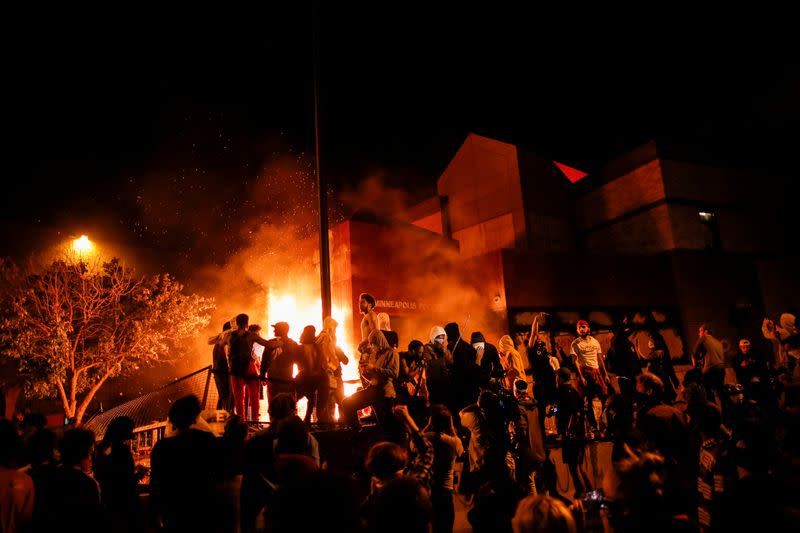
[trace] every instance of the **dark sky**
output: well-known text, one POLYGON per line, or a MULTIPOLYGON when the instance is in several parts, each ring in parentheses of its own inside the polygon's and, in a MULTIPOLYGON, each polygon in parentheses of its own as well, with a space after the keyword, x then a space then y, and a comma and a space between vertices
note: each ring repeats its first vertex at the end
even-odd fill
MULTIPOLYGON (((335 191, 350 189, 374 174, 420 198, 434 190, 435 180, 469 131, 488 135, 591 171, 610 158, 653 137, 686 143, 728 164, 787 167, 797 144, 798 86, 796 51, 777 40, 760 38, 736 25, 656 13, 627 13, 640 19, 603 18, 507 10, 415 9, 399 3, 389 7, 327 7, 319 12, 319 75, 322 163, 335 191)), ((2 255, 27 253, 55 229, 66 234, 100 224, 114 227, 114 237, 138 248, 178 254, 191 218, 219 219, 221 232, 247 221, 239 196, 247 196, 260 170, 281 157, 310 172, 313 146, 312 81, 312 20, 310 8, 301 6, 289 10, 252 13, 207 13, 202 16, 106 15, 102 23, 84 17, 16 20, 4 63, 4 175, 2 255), (146 206, 159 202, 187 202, 159 225, 147 220, 146 206)))

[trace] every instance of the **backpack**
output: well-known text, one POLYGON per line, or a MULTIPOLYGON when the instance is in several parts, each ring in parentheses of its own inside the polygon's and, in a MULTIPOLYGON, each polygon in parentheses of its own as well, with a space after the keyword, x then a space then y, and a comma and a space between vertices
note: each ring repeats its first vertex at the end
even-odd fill
POLYGON ((567 424, 566 433, 569 439, 576 442, 587 442, 592 431, 586 412, 586 408, 581 408, 578 412, 571 415, 567 424))
POLYGON ((233 333, 230 338, 229 344, 230 348, 230 360, 231 374, 234 376, 243 377, 248 375, 248 371, 252 360, 252 345, 247 338, 247 334, 241 335, 237 333, 233 333))

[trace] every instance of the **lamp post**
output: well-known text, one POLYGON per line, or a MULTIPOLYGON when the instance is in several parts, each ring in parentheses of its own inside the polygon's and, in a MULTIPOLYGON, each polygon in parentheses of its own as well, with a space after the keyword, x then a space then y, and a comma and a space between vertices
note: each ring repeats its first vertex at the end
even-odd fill
POLYGON ((313 81, 314 113, 315 157, 316 173, 319 190, 320 242, 320 276, 322 311, 322 319, 331 316, 332 308, 332 302, 330 272, 330 252, 329 247, 328 222, 327 180, 320 170, 319 129, 318 112, 318 77, 317 64, 318 54, 317 50, 316 9, 314 9, 312 16, 313 50, 313 81))

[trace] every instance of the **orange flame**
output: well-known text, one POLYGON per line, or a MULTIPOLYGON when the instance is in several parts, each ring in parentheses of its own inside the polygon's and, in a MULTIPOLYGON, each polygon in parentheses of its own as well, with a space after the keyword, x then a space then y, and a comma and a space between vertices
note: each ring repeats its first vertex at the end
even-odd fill
MULTIPOLYGON (((320 298, 298 296, 302 291, 294 294, 280 293, 270 290, 268 296, 266 314, 267 324, 273 324, 279 321, 286 322, 290 325, 289 336, 297 341, 303 328, 308 325, 314 325, 318 333, 322 330, 322 321, 321 312, 322 306, 320 298)), ((339 324, 337 331, 337 345, 342 349, 349 359, 349 364, 342 369, 342 377, 344 381, 345 396, 349 396, 356 392, 359 383, 346 383, 358 379, 358 365, 353 341, 351 337, 351 328, 347 327, 352 314, 348 311, 335 306, 332 310, 332 316, 339 324)), ((304 398, 298 402, 298 415, 304 417, 308 401, 304 398)), ((339 418, 337 407, 335 418, 339 418)), ((294 374, 298 373, 295 368, 294 374)))

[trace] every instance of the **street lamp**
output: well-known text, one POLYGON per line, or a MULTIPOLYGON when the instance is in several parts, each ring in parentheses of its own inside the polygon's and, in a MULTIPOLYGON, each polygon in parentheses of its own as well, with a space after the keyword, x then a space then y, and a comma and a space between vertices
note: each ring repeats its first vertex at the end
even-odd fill
POLYGON ((89 239, 86 235, 81 235, 80 237, 72 241, 72 250, 82 256, 90 254, 94 249, 94 245, 89 239))

